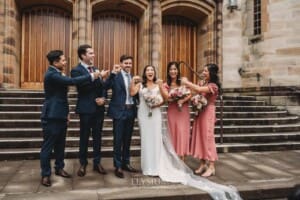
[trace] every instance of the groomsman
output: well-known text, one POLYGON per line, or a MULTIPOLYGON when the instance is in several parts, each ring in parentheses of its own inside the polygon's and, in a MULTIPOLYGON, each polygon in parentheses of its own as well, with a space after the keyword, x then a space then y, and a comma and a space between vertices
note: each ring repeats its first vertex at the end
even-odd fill
POLYGON ((41 184, 48 187, 52 185, 50 180, 51 172, 50 159, 51 153, 54 149, 55 163, 55 174, 69 179, 70 175, 64 170, 64 158, 66 134, 68 118, 69 108, 67 96, 68 89, 68 85, 72 85, 84 83, 91 84, 93 79, 97 79, 100 74, 98 71, 91 74, 87 74, 74 78, 70 78, 63 75, 63 71, 67 64, 66 59, 61 50, 53 50, 46 55, 50 65, 44 76, 44 84, 45 100, 42 109, 41 120, 43 132, 43 142, 40 154, 41 175, 42 177, 41 184))
POLYGON ((106 89, 112 89, 112 98, 109 105, 108 112, 108 116, 113 119, 113 125, 114 147, 113 159, 115 170, 115 175, 120 178, 124 178, 123 170, 131 172, 138 172, 130 164, 130 147, 133 129, 134 123, 135 118, 137 114, 137 100, 136 96, 132 97, 130 95, 130 90, 129 90, 131 78, 130 72, 132 67, 133 57, 127 55, 123 55, 120 57, 121 71, 116 64, 113 71, 108 78, 105 83, 106 89))
MULTIPOLYGON (((86 167, 88 163, 87 158, 88 147, 89 137, 92 133, 93 143, 93 170, 101 174, 107 174, 106 170, 105 170, 101 164, 101 139, 104 116, 104 108, 106 92, 103 87, 103 81, 108 75, 109 71, 107 69, 106 71, 102 70, 99 78, 97 77, 91 85, 88 81, 77 85, 78 98, 76 108, 76 113, 79 114, 80 120, 80 135, 79 158, 80 166, 76 174, 81 177, 85 176, 86 172, 86 167)), ((72 69, 71 74, 72 77, 76 77, 92 73, 98 69, 94 65, 94 51, 90 45, 85 44, 78 47, 78 55, 80 62, 76 67, 72 69)))

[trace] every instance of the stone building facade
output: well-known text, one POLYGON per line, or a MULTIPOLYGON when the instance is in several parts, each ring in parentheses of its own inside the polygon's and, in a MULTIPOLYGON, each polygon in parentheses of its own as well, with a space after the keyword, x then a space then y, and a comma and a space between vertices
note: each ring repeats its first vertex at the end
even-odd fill
MULTIPOLYGON (((48 64, 45 57, 46 53, 52 49, 62 49, 68 58, 69 66, 66 73, 79 62, 76 53, 78 45, 87 43, 92 45, 96 53, 95 64, 100 68, 110 69, 122 53, 131 54, 134 58, 133 74, 141 74, 143 67, 148 64, 156 66, 160 77, 165 79, 167 62, 172 60, 184 62, 199 73, 203 68, 204 64, 213 62, 219 64, 224 88, 261 86, 268 85, 271 78, 273 85, 299 85, 300 63, 300 36, 296 33, 299 28, 296 24, 300 17, 300 3, 296 0, 261 0, 261 34, 253 35, 253 10, 254 0, 237 0, 237 9, 228 9, 230 0, 50 0, 1 0, 0 5, 0 88, 41 89, 43 76, 48 64)), ((197 78, 183 63, 181 66, 182 74, 196 82, 197 78)))
POLYGON ((223 50, 223 76, 224 86, 229 87, 246 87, 275 86, 300 86, 300 36, 299 32, 300 28, 299 24, 300 14, 300 1, 294 0, 260 0, 261 14, 261 34, 254 34, 254 10, 255 0, 238 0, 238 9, 231 12, 228 10, 225 1, 223 8, 223 50))

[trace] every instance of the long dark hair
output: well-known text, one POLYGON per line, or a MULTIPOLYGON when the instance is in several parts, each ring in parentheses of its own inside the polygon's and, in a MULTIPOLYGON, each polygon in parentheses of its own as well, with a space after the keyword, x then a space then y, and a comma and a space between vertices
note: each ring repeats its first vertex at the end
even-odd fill
POLYGON ((207 67, 207 68, 209 72, 210 79, 209 81, 210 83, 214 83, 218 86, 219 90, 219 94, 223 93, 222 92, 222 89, 219 76, 218 75, 219 68, 217 64, 209 63, 210 64, 206 64, 205 67, 207 67))
POLYGON ((171 83, 172 79, 170 75, 169 74, 170 69, 174 64, 176 68, 177 68, 178 72, 176 79, 176 83, 179 87, 181 84, 181 79, 180 81, 181 76, 179 64, 178 62, 172 61, 173 62, 169 62, 167 66, 167 85, 170 86, 171 86, 171 83))
POLYGON ((143 87, 147 87, 147 82, 146 71, 148 67, 152 67, 154 71, 154 76, 153 81, 154 83, 157 79, 156 74, 156 70, 154 66, 152 65, 146 65, 144 68, 142 76, 142 83, 143 87))

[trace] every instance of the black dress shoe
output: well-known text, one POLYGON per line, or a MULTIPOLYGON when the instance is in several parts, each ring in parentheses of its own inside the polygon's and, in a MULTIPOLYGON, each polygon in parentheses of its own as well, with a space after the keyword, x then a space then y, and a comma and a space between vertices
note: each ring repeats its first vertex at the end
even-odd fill
POLYGON ((137 170, 130 165, 128 164, 126 165, 125 165, 121 168, 124 170, 130 172, 134 172, 135 173, 139 171, 137 170))
POLYGON ((71 178, 71 175, 68 173, 63 169, 58 169, 60 170, 56 170, 55 173, 56 175, 66 178, 71 178))
POLYGON ((116 168, 115 171, 115 176, 117 176, 119 178, 124 178, 124 175, 121 169, 122 168, 116 168))
POLYGON ((106 170, 103 168, 101 164, 97 164, 99 165, 95 165, 93 168, 93 170, 98 172, 99 173, 104 175, 107 174, 106 170))
POLYGON ((46 177, 42 177, 41 182, 41 184, 47 187, 50 187, 51 185, 51 181, 49 176, 44 176, 46 177))
POLYGON ((81 177, 85 176, 86 172, 86 165, 81 165, 77 172, 77 175, 81 177))

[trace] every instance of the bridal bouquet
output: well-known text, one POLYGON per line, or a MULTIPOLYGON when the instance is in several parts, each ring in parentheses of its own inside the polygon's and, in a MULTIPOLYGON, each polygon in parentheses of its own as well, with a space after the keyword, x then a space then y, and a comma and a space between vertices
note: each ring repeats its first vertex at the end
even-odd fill
POLYGON ((200 112, 201 111, 202 111, 207 104, 207 100, 203 95, 199 94, 196 95, 191 98, 191 100, 193 109, 195 112, 195 114, 197 117, 200 112))
POLYGON ((179 86, 181 87, 171 89, 169 93, 169 97, 172 101, 176 101, 177 102, 179 111, 183 110, 182 109, 182 104, 178 103, 179 100, 183 99, 187 96, 191 94, 191 91, 187 88, 184 86, 179 86))
POLYGON ((160 105, 163 101, 162 97, 158 92, 154 92, 146 88, 144 88, 142 93, 146 103, 149 109, 148 117, 151 117, 152 115, 152 108, 155 106, 160 105))

